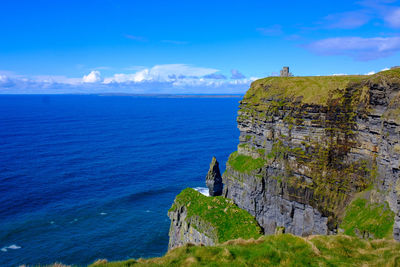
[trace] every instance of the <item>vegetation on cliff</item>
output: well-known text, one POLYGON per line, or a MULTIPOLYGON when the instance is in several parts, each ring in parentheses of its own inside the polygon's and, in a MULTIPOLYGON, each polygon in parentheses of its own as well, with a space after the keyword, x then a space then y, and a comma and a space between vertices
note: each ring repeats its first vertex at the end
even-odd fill
POLYGON ((352 203, 347 207, 345 215, 340 226, 341 229, 343 229, 345 234, 353 236, 357 236, 363 238, 391 238, 395 213, 389 209, 387 202, 379 203, 372 203, 368 198, 359 197, 352 201, 352 203))
MULTIPOLYGON (((249 100, 253 103, 262 103, 264 99, 274 99, 274 98, 282 100, 286 98, 296 99, 305 104, 310 104, 325 105, 331 93, 336 97, 340 96, 340 91, 336 89, 345 89, 349 84, 362 81, 365 77, 360 75, 354 76, 326 76, 304 77, 270 77, 258 80, 252 83, 251 87, 247 92, 244 98, 244 102, 249 100)), ((276 105, 283 105, 278 100, 276 105)))
POLYGON ((270 77, 258 80, 253 83, 241 102, 238 119, 239 124, 246 128, 237 154, 232 154, 227 166, 239 172, 248 173, 253 167, 281 166, 281 173, 276 174, 276 179, 288 199, 308 204, 317 209, 327 218, 330 231, 336 229, 342 218, 344 210, 356 193, 361 192, 377 183, 378 169, 376 158, 379 146, 364 143, 360 144, 358 138, 358 122, 366 120, 374 105, 388 106, 381 119, 399 121, 400 107, 400 69, 394 69, 371 75, 360 75, 304 77, 270 77), (362 145, 372 152, 359 157, 347 158, 354 149, 359 149, 362 145), (257 132, 250 132, 251 127, 257 132), (319 133, 316 129, 321 129, 319 133))
POLYGON ((256 170, 264 166, 266 162, 265 161, 264 159, 260 158, 254 159, 253 157, 239 154, 238 153, 237 151, 231 154, 228 160, 228 164, 234 168, 236 170, 240 172, 250 172, 254 170, 256 170))
POLYGON ((250 88, 245 95, 243 101, 257 105, 261 105, 266 99, 271 100, 275 99, 276 103, 269 104, 283 105, 285 101, 289 100, 305 104, 326 106, 330 98, 339 98, 343 96, 347 88, 356 86, 360 89, 367 85, 385 83, 400 84, 400 69, 393 69, 370 75, 354 75, 332 76, 287 77, 269 77, 257 80, 253 82, 250 88))
MULTIPOLYGON (((174 211, 185 205, 187 212, 186 220, 190 220, 190 218, 195 216, 205 223, 210 224, 215 230, 217 239, 216 241, 220 243, 233 239, 242 238, 246 239, 253 238, 258 238, 261 234, 261 230, 253 216, 252 216, 246 211, 239 208, 230 200, 220 196, 214 197, 209 197, 205 196, 191 188, 187 188, 180 193, 175 199, 175 201, 169 211, 174 211)), ((201 233, 203 229, 196 229, 201 233)), ((193 225, 195 228, 199 226, 193 225)))
POLYGON ((392 240, 376 240, 368 241, 344 235, 332 236, 313 236, 306 238, 298 237, 288 234, 282 234, 262 237, 256 240, 252 239, 247 241, 241 239, 229 241, 223 244, 208 247, 188 245, 169 251, 165 256, 158 258, 143 259, 118 262, 114 262, 98 261, 89 267, 151 266, 267 266, 398 266, 400 263, 400 244, 392 240))

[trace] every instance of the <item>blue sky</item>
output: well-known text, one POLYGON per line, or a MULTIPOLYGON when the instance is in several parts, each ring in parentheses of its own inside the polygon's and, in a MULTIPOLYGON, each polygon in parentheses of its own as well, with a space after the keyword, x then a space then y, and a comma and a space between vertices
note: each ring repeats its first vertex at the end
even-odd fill
POLYGON ((400 2, 392 0, 330 1, 190 1, 116 1, 23 1, 3 1, 0 10, 0 87, 0 93, 84 93, 113 92, 140 93, 242 93, 246 91, 251 81, 257 78, 274 75, 285 65, 290 66, 294 75, 367 74, 400 64, 400 2))

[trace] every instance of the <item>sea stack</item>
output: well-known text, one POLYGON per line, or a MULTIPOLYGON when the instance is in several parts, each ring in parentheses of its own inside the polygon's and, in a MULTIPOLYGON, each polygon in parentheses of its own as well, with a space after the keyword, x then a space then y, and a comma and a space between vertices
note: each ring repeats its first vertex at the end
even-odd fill
POLYGON ((210 167, 206 177, 206 184, 209 190, 209 195, 212 196, 218 196, 222 195, 222 191, 223 187, 221 174, 219 168, 219 164, 215 157, 213 157, 211 163, 210 162, 210 167))

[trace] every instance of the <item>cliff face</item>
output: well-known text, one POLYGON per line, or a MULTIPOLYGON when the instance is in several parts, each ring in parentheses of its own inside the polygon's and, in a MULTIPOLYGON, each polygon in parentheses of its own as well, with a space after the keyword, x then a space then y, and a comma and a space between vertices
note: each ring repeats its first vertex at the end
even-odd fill
POLYGON ((171 223, 169 234, 169 250, 183 245, 189 243, 199 245, 212 245, 233 239, 242 238, 246 239, 253 238, 258 238, 261 234, 261 230, 256 221, 248 212, 238 208, 232 201, 220 196, 214 197, 207 197, 188 187, 178 195, 168 213, 171 223))
POLYGON ((169 234, 169 241, 168 250, 190 243, 192 244, 215 245, 217 240, 214 227, 206 222, 202 221, 200 217, 197 216, 193 217, 187 217, 187 209, 185 205, 183 205, 170 212, 169 211, 168 215, 171 221, 170 229, 169 234), (199 231, 197 229, 203 229, 199 231))
POLYGON ((237 121, 240 132, 240 143, 237 151, 230 155, 226 171, 223 175, 224 189, 224 196, 232 200, 240 207, 254 216, 266 234, 273 234, 278 227, 284 228, 286 232, 304 236, 312 234, 336 234, 348 206, 358 192, 369 190, 373 192, 368 200, 372 203, 385 204, 394 212, 393 237, 400 241, 400 181, 399 176, 400 152, 400 70, 391 70, 370 76, 360 76, 268 78, 255 81, 241 102, 237 121))

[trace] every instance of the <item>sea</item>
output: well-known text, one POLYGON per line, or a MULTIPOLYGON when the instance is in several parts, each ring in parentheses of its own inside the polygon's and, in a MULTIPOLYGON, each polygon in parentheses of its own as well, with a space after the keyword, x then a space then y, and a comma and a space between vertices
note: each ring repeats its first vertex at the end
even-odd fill
POLYGON ((149 96, 71 95, 0 95, 0 266, 37 265, 51 264, 57 262, 65 264, 86 265, 100 259, 106 259, 110 261, 161 256, 167 252, 170 221, 167 212, 178 193, 186 187, 199 188, 205 187, 205 178, 213 155, 217 157, 223 172, 230 153, 236 150, 239 133, 236 126, 238 103, 241 97, 149 96))

